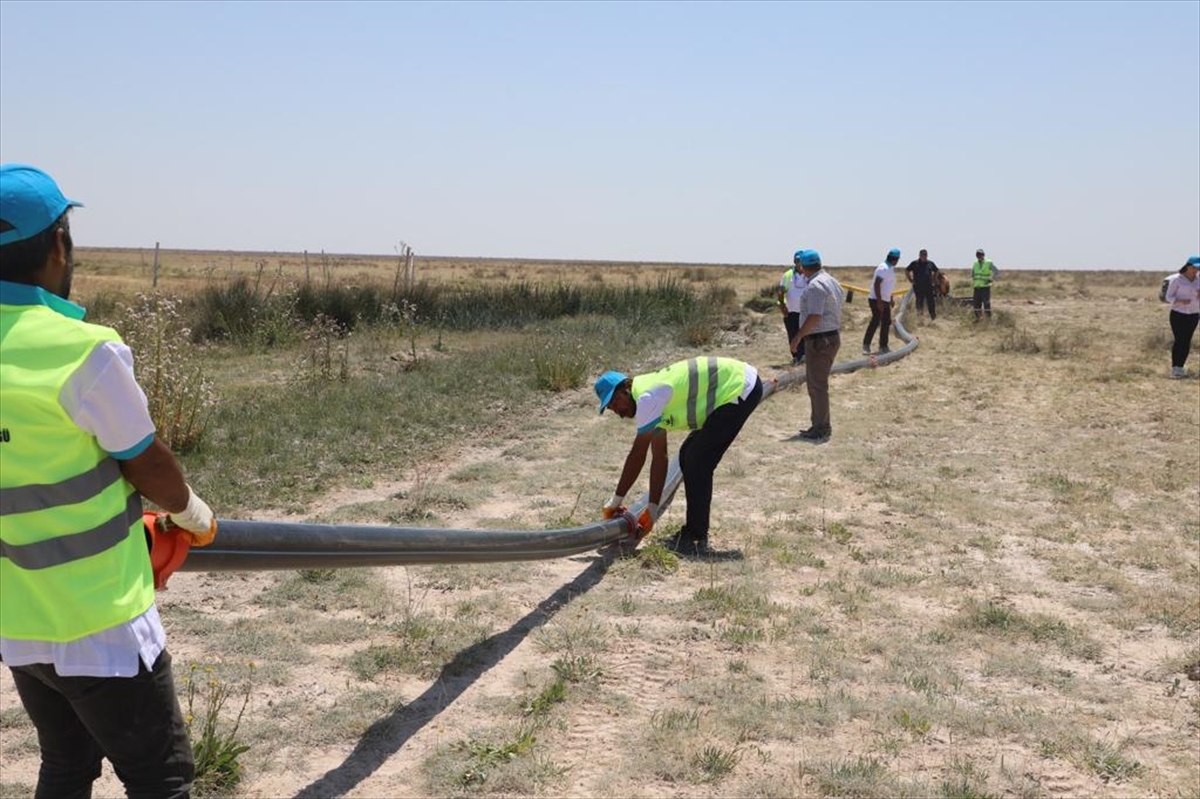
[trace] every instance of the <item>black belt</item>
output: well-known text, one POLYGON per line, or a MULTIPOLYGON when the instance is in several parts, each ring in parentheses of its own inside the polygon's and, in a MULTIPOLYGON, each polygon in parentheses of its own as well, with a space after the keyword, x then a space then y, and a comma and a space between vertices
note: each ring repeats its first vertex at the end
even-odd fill
POLYGON ((807 334, 805 337, 810 339, 830 337, 831 336, 835 336, 839 334, 839 330, 830 330, 821 332, 807 334))

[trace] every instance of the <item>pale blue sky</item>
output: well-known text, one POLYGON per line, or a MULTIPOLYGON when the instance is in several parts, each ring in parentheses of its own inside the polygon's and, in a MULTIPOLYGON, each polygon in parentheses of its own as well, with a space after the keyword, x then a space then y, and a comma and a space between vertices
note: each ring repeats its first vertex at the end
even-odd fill
POLYGON ((1175 268, 1200 249, 1200 2, 686 3, 19 2, 0 1, 0 160, 40 165, 87 206, 72 217, 77 242, 87 245, 391 254, 400 240, 429 255, 786 264, 797 247, 819 248, 829 264, 874 264, 894 245, 908 261, 924 246, 943 267, 967 266, 979 245, 1000 265, 1021 268, 1175 268))

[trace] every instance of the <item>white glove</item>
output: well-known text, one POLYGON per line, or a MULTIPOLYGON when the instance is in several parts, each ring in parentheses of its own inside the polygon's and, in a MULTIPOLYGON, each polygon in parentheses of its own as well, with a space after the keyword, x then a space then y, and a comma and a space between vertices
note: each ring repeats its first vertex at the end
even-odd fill
POLYGON ((602 506, 602 517, 607 520, 614 518, 618 509, 623 505, 624 495, 618 495, 614 493, 606 503, 602 506))
POLYGON ((212 542, 216 535, 217 523, 211 508, 193 492, 188 485, 189 496, 187 505, 183 511, 168 514, 169 519, 178 527, 188 532, 191 536, 193 546, 204 546, 212 542))

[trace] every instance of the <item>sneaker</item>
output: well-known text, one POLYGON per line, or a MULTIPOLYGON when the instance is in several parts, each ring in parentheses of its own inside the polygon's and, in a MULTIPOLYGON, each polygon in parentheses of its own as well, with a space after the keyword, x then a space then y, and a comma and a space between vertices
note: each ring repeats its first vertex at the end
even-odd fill
POLYGON ((891 352, 890 348, 886 347, 880 347, 878 354, 883 355, 883 354, 887 354, 891 352))
POLYGON ((869 346, 864 346, 862 349, 862 355, 865 356, 870 356, 871 352, 869 346))
POLYGON ((1185 371, 1183 367, 1172 367, 1171 377, 1175 379, 1182 379, 1186 377, 1185 371))

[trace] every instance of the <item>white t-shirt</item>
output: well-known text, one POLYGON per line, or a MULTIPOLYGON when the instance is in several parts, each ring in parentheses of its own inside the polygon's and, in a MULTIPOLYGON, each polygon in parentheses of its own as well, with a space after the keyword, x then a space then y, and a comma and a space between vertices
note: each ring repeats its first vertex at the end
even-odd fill
POLYGON ((801 268, 790 270, 791 274, 785 273, 780 282, 780 287, 785 293, 785 305, 788 313, 799 313, 801 301, 808 282, 807 278, 801 268))
POLYGON ((892 293, 895 287, 896 277, 895 269, 885 261, 876 267, 871 282, 868 293, 868 299, 881 299, 885 301, 890 301, 892 293), (877 279, 882 281, 880 285, 880 290, 881 296, 876 296, 876 292, 875 283, 877 279))
MULTIPOLYGON (((636 402, 635 423, 639 435, 656 427, 661 419, 663 411, 673 395, 674 389, 670 384, 664 383, 654 386, 635 398, 636 402)), ((752 391, 758 379, 757 369, 747 363, 744 386, 738 400, 744 400, 752 391)))
MULTIPOLYGON (((126 460, 142 453, 154 441, 155 427, 149 414, 146 396, 134 377, 132 352, 121 342, 104 342, 96 347, 63 387, 59 399, 64 411, 79 427, 95 436, 100 446, 118 460, 126 460)), ((34 641, 0 638, 0 656, 9 667, 51 662, 60 676, 133 677, 139 673, 139 660, 150 670, 165 647, 166 637, 156 605, 152 605, 147 611, 130 621, 70 642, 34 641)))

